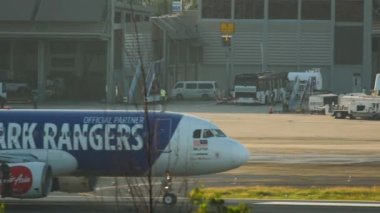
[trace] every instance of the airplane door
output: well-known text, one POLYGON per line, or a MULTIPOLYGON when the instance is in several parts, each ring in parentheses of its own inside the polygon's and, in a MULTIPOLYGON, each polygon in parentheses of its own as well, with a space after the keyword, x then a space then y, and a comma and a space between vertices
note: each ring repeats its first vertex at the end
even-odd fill
POLYGON ((171 152, 171 144, 169 143, 172 135, 171 136, 172 123, 171 119, 157 119, 155 125, 154 140, 157 151, 167 153, 171 152))

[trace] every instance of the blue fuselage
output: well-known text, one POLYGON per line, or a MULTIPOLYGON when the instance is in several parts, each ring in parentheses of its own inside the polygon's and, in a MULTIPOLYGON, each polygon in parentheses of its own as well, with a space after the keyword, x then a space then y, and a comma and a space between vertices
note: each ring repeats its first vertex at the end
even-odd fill
POLYGON ((119 111, 94 110, 0 110, 0 150, 62 150, 72 155, 78 161, 78 167, 75 173, 82 174, 107 175, 126 175, 137 176, 146 173, 148 169, 158 158, 160 154, 159 150, 164 150, 171 141, 171 137, 176 130, 183 115, 174 113, 167 113, 151 112, 147 114, 137 111, 133 112, 119 111))

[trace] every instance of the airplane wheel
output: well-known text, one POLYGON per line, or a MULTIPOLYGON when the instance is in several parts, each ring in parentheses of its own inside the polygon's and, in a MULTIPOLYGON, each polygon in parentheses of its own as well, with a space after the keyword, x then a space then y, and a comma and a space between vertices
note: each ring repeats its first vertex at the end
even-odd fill
POLYGON ((176 203, 177 202, 177 198, 175 194, 171 193, 166 193, 165 195, 164 193, 163 199, 163 203, 166 205, 172 205, 176 203))

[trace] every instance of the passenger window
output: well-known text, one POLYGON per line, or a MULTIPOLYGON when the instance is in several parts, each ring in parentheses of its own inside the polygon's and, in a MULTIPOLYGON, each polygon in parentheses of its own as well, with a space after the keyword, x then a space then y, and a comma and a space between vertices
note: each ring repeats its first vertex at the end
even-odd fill
POLYGON ((200 138, 201 136, 201 130, 195 130, 193 133, 193 138, 200 138))
POLYGON ((212 137, 214 136, 212 132, 210 131, 212 130, 206 129, 203 131, 203 138, 207 138, 212 137))
POLYGON ((213 88, 212 84, 206 83, 200 83, 199 85, 199 89, 212 89, 213 88))
POLYGON ((183 88, 183 83, 178 83, 175 87, 175 89, 179 89, 183 88))
POLYGON ((196 86, 198 86, 194 83, 189 83, 187 84, 186 85, 186 89, 196 89, 196 86))

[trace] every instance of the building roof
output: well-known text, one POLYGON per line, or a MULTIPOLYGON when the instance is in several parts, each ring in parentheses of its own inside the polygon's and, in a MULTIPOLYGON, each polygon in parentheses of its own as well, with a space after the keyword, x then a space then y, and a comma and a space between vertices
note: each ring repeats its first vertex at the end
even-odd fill
POLYGON ((107 0, 0 0, 0 37, 29 37, 33 36, 40 37, 98 37, 106 36, 107 10, 107 0))
POLYGON ((167 32, 169 37, 173 39, 195 39, 199 38, 198 30, 196 25, 195 16, 195 12, 193 15, 192 11, 186 11, 186 13, 176 14, 172 15, 168 15, 157 17, 152 18, 153 22, 154 23, 162 30, 167 32))

